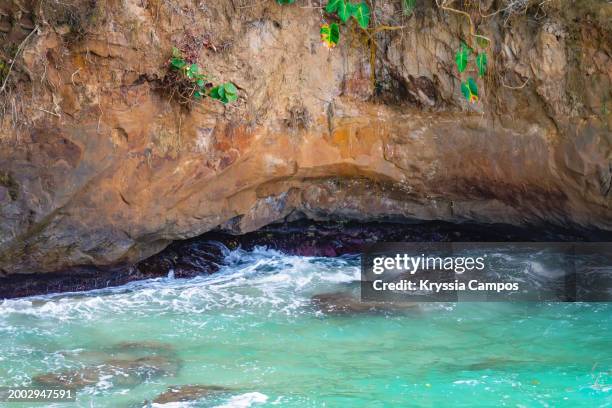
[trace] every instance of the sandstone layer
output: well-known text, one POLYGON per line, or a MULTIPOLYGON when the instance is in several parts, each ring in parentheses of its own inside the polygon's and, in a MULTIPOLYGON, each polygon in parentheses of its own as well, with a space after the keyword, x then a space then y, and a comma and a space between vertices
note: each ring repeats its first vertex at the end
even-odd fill
MULTIPOLYGON (((321 44, 318 28, 325 19, 317 2, 280 6, 274 1, 199 1, 133 0, 48 1, 4 0, 0 5, 0 45, 18 55, 2 95, 0 154, 0 274, 51 272, 78 266, 129 264, 156 253, 175 240, 193 237, 217 227, 241 234, 282 219, 425 220, 532 225, 546 223, 612 231, 612 4, 605 1, 580 1, 570 8, 555 0, 512 16, 502 12, 489 17, 473 16, 475 27, 491 39, 489 71, 481 87, 481 101, 470 105, 460 94, 461 77, 454 66, 454 55, 462 40, 470 39, 470 25, 463 15, 439 9, 434 2, 422 1, 411 16, 402 15, 399 1, 378 2, 372 24, 402 27, 365 35, 353 27, 344 30, 340 44, 330 51, 321 44), (240 101, 226 106, 208 99, 187 109, 161 89, 172 47, 196 39, 200 49, 199 66, 213 78, 238 85, 240 101)), ((492 14, 508 2, 483 0, 480 15, 492 14)))

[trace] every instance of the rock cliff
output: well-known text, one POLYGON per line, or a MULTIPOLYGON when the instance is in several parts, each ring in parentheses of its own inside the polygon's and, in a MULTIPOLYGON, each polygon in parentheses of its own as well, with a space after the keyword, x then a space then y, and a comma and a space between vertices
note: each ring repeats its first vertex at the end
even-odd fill
POLYGON ((464 101, 453 59, 462 40, 470 39, 470 24, 465 15, 441 9, 433 1, 418 1, 413 14, 403 15, 400 1, 373 1, 373 24, 390 27, 366 34, 357 29, 346 29, 339 45, 330 51, 320 43, 319 25, 327 19, 317 0, 282 6, 271 0, 63 0, 4 0, 0 2, 1 79, 5 82, 0 108, 0 275, 55 271, 81 265, 113 265, 133 262, 164 249, 171 241, 195 236, 218 227, 240 234, 282 219, 433 220, 524 225, 544 223, 612 230, 612 4, 606 1, 544 1, 511 14, 507 0, 480 1, 480 11, 469 11, 475 27, 491 39, 489 69, 476 104, 464 101), (179 104, 162 87, 172 46, 197 48, 199 65, 213 78, 235 83, 241 96, 236 103, 225 105, 209 99, 189 107, 179 104))

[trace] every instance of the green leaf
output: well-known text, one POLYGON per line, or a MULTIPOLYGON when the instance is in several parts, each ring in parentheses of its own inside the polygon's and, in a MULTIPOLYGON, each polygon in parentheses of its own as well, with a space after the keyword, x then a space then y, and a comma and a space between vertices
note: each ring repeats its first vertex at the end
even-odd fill
POLYGON ((188 64, 181 58, 176 58, 176 57, 171 59, 171 67, 175 69, 179 70, 186 66, 188 64))
POLYGON ((483 52, 480 52, 476 58, 476 62, 478 69, 479 77, 483 78, 486 73, 488 60, 487 62, 487 54, 483 52))
POLYGON ((202 79, 198 79, 196 83, 198 87, 203 88, 205 85, 205 81, 202 79))
POLYGON ((277 3, 282 5, 286 5, 294 3, 295 0, 277 0, 277 3))
POLYGON ((477 85, 475 81, 472 77, 469 77, 467 82, 470 89, 470 92, 477 97, 478 97, 478 89, 477 85))
POLYGON ((180 50, 176 47, 173 47, 172 50, 172 55, 175 59, 176 58, 182 59, 182 54, 180 50))
POLYGON ((461 73, 466 69, 469 57, 470 51, 469 47, 464 43, 462 42, 461 46, 456 55, 455 61, 459 72, 461 73))
POLYGON ((354 16, 356 12, 357 6, 358 5, 353 3, 347 2, 347 10, 349 14, 349 16, 354 16))
POLYGON ((346 22, 349 18, 351 15, 351 13, 348 5, 344 0, 340 0, 340 3, 338 7, 337 14, 340 19, 342 22, 346 22))
POLYGON ((403 0, 402 4, 403 6, 403 13, 405 16, 409 16, 413 13, 416 6, 416 0, 403 0))
POLYGON ((217 87, 213 87, 209 92, 209 95, 211 98, 219 100, 221 97, 219 94, 219 86, 215 86, 217 87))
POLYGON ((363 0, 362 2, 351 8, 352 15, 357 21, 360 26, 364 29, 368 27, 370 19, 370 11, 368 5, 363 0))
POLYGON ((467 101, 470 101, 471 99, 471 93, 468 85, 467 82, 462 82, 461 87, 461 91, 464 97, 467 101))
POLYGON ((333 13, 337 11, 338 11, 339 8, 341 3, 345 3, 345 1, 343 0, 329 0, 327 5, 326 6, 325 11, 329 13, 333 13))
POLYGON ((237 95, 237 91, 238 92, 236 87, 233 83, 229 82, 224 84, 224 88, 226 96, 227 95, 237 95))
POLYGON ((336 46, 339 40, 340 35, 339 26, 335 23, 330 24, 326 24, 322 26, 320 32, 322 40, 328 48, 332 48, 336 46))
POLYGON ((475 81, 472 77, 469 77, 467 81, 461 83, 461 91, 463 95, 468 102, 475 103, 477 102, 479 98, 477 85, 475 81))
POLYGON ((220 101, 225 104, 236 101, 238 98, 238 92, 236 87, 233 83, 229 82, 217 86, 211 89, 208 95, 212 98, 220 101))
POLYGON ((332 23, 330 27, 331 29, 331 38, 335 41, 336 45, 339 41, 340 37, 340 30, 338 24, 334 23, 332 23))
POLYGON ((199 91, 195 91, 193 95, 193 97, 197 100, 201 100, 203 96, 201 92, 199 91))
POLYGON ((223 85, 223 86, 225 93, 225 99, 224 103, 235 102, 238 98, 237 92, 238 93, 237 89, 233 83, 229 82, 223 85))
POLYGON ((189 78, 195 78, 199 73, 199 68, 197 64, 192 64, 189 68, 186 73, 189 78))

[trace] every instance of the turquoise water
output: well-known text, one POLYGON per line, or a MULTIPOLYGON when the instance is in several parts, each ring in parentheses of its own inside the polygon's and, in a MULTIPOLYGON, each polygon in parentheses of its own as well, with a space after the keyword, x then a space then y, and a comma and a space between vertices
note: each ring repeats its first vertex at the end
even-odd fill
POLYGON ((393 407, 612 407, 612 304, 524 304, 488 303, 428 304, 414 309, 385 313, 325 314, 311 302, 312 295, 341 291, 354 293, 359 276, 359 261, 357 257, 315 258, 288 256, 261 248, 252 252, 235 251, 228 254, 228 264, 218 274, 186 280, 160 279, 140 282, 113 289, 58 296, 8 300, 0 304, 0 386, 28 386, 33 380, 70 384, 78 389, 77 403, 6 404, 0 406, 107 407, 393 407), (151 403, 171 385, 224 386, 191 402, 151 403))

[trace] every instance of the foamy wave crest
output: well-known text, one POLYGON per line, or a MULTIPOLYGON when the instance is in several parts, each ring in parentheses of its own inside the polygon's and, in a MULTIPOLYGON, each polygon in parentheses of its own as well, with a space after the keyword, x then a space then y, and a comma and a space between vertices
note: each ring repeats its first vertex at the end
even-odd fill
POLYGON ((196 402, 171 402, 167 403, 154 403, 150 405, 146 405, 142 407, 144 408, 190 408, 194 407, 193 408, 197 407, 196 402))
POLYGON ((257 392, 251 392, 232 397, 225 403, 221 405, 217 406, 217 408, 247 408, 251 407, 255 405, 266 403, 268 399, 267 395, 257 392))
POLYGON ((119 287, 76 293, 33 297, 21 299, 6 300, 0 303, 0 328, 4 319, 16 316, 31 316, 45 319, 72 320, 97 320, 105 316, 119 316, 126 314, 133 316, 146 316, 152 313, 163 314, 199 315, 214 311, 248 310, 261 312, 261 308, 267 308, 272 313, 294 313, 308 304, 310 296, 318 291, 330 290, 337 286, 359 280, 359 260, 356 256, 333 258, 291 256, 263 247, 257 247, 252 251, 236 250, 227 252, 224 266, 215 274, 187 279, 160 278, 130 283, 119 287))

